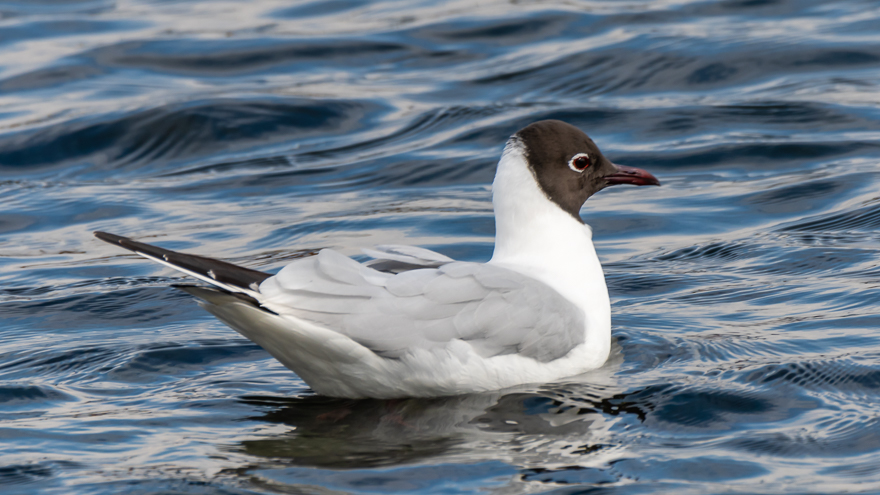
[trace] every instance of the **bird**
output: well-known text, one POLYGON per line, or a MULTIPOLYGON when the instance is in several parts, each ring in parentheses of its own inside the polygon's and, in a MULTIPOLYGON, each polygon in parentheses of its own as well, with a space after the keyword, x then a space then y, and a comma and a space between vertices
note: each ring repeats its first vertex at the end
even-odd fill
POLYGON ((581 219, 580 210, 589 197, 607 187, 615 185, 661 185, 658 179, 645 170, 612 163, 581 129, 559 120, 541 120, 519 130, 509 138, 501 154, 491 190, 496 226, 494 253, 487 263, 456 261, 440 253, 416 246, 386 245, 362 250, 369 260, 362 263, 329 248, 292 262, 273 275, 206 257, 177 252, 105 232, 94 232, 97 238, 189 275, 209 285, 176 285, 196 298, 201 306, 296 373, 316 394, 334 397, 384 399, 451 396, 499 390, 519 385, 555 382, 601 367, 608 357, 611 344, 611 307, 603 271, 592 241, 592 229, 581 219))

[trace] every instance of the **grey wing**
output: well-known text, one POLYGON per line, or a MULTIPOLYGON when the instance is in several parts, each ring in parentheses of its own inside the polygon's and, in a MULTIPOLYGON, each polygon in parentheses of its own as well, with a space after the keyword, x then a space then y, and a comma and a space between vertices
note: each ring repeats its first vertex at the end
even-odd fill
POLYGON ((547 285, 516 272, 492 265, 463 262, 446 262, 437 268, 419 268, 396 274, 383 273, 330 250, 323 250, 317 256, 295 262, 260 286, 265 306, 274 311, 317 323, 348 336, 383 357, 398 358, 413 350, 445 347, 455 340, 466 342, 484 357, 515 353, 544 362, 562 357, 584 340, 585 319, 582 311, 547 285))

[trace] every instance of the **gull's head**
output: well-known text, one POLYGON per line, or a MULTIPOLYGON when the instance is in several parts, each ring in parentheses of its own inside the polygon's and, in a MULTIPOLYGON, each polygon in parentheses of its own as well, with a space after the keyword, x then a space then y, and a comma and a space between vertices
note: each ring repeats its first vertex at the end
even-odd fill
POLYGON ((660 185, 659 180, 649 173, 641 169, 614 164, 603 155, 593 140, 578 128, 559 120, 544 120, 532 124, 522 129, 512 136, 507 148, 520 152, 544 195, 563 210, 580 221, 579 211, 589 197, 608 186, 621 184, 642 185, 660 185))

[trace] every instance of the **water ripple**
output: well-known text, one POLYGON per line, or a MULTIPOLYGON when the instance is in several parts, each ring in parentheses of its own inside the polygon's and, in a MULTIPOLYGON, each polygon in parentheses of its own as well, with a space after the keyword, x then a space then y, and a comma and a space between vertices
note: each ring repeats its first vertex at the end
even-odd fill
POLYGON ((0 0, 0 7, 0 297, 0 401, 3 405, 0 481, 6 493, 311 493, 556 492, 689 493, 870 492, 879 488, 878 450, 880 206, 877 6, 857 0, 596 1, 527 3, 329 0, 188 1, 0 0), (269 271, 328 246, 354 256, 373 244, 414 243, 466 260, 485 261, 492 253, 494 230, 489 186, 506 137, 524 125, 545 118, 564 119, 586 130, 614 162, 646 168, 663 180, 661 188, 611 188, 591 198, 582 213, 592 228, 613 303, 613 353, 605 368, 559 383, 435 400, 348 401, 316 397, 294 373, 199 309, 188 295, 168 287, 181 277, 93 239, 91 230, 107 230, 269 271))

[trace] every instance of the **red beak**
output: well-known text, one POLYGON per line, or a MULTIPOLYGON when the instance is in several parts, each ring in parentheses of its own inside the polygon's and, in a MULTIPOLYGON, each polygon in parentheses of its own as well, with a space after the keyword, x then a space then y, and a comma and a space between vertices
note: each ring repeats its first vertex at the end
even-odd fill
POLYGON ((640 186, 649 185, 660 186, 660 181, 650 173, 642 169, 615 164, 618 171, 612 174, 605 176, 608 185, 629 184, 640 186))

